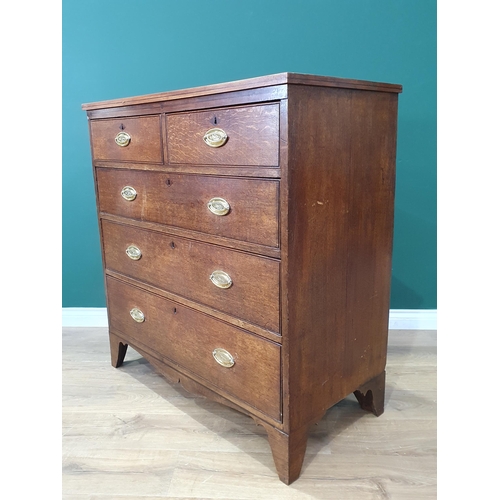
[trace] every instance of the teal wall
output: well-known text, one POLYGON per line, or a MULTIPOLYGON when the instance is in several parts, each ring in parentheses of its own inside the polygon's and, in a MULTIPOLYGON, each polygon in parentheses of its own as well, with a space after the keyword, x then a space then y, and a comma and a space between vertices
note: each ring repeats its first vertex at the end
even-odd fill
POLYGON ((250 1, 220 0, 213 2, 202 0, 86 0, 82 2, 63 0, 63 11, 63 307, 103 307, 105 303, 86 114, 81 109, 82 103, 178 89, 288 71, 403 84, 399 112, 395 228, 391 309, 435 309, 436 302, 436 0, 254 0, 250 1))

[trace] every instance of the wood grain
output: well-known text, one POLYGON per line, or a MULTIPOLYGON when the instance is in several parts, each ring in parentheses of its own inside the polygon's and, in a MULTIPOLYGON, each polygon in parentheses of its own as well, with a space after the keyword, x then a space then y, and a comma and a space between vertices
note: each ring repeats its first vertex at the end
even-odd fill
POLYGON ((386 403, 384 416, 377 418, 361 410, 353 395, 333 406, 310 432, 301 476, 289 487, 277 481, 273 459, 265 430, 249 417, 217 403, 190 395, 182 387, 170 385, 138 354, 130 347, 123 368, 115 369, 110 366, 107 328, 64 328, 63 333, 62 378, 62 408, 63 428, 62 468, 63 499, 68 500, 145 500, 154 498, 183 499, 315 499, 370 500, 377 499, 418 500, 436 498, 436 331, 389 331, 386 403))
POLYGON ((98 160, 93 163, 98 168, 128 169, 167 172, 182 174, 214 175, 218 177, 236 177, 259 178, 268 178, 279 179, 281 175, 280 169, 275 167, 264 167, 226 166, 222 169, 212 165, 170 165, 142 163, 122 163, 98 160))
POLYGON ((89 118, 93 119, 98 118, 120 117, 163 113, 184 112, 188 110, 195 110, 217 108, 223 106, 229 106, 247 104, 255 105, 255 103, 275 101, 287 98, 287 85, 277 85, 258 88, 253 88, 234 91, 229 90, 225 92, 210 94, 209 93, 186 98, 171 99, 167 99, 163 101, 151 101, 144 103, 129 105, 109 106, 105 105, 101 108, 94 108, 87 111, 89 118))
POLYGON ((282 236, 282 244, 287 256, 282 265, 289 271, 284 278, 284 293, 288 298, 288 339, 283 343, 285 355, 289 353, 289 370, 288 387, 290 415, 289 431, 317 421, 326 410, 384 370, 388 322, 394 183, 396 115, 397 94, 326 88, 315 88, 295 85, 289 91, 288 114, 294 118, 288 122, 288 195, 287 200, 288 232, 282 236))
POLYGON ((139 348, 146 347, 170 361, 173 366, 178 365, 204 379, 224 393, 229 393, 246 402, 267 414, 277 421, 281 421, 280 380, 280 349, 279 345, 228 325, 196 311, 119 281, 113 278, 107 278, 110 331, 120 337, 112 339, 112 343, 128 343, 139 348), (215 348, 222 348, 229 352, 234 359, 234 366, 227 368, 219 365, 212 354, 215 348), (128 313, 134 308, 139 308, 146 317, 142 323, 135 322, 128 313), (253 390, 258 386, 259 391, 253 390))
POLYGON ((216 176, 186 175, 164 172, 156 172, 121 169, 97 168, 96 172, 99 189, 99 198, 100 210, 105 213, 168 225, 274 247, 278 246, 278 210, 279 182, 256 179, 228 178, 216 176), (207 207, 207 203, 214 197, 224 198, 230 204, 230 212, 223 216, 214 215, 207 207), (132 186, 138 192, 134 201, 125 201, 119 193, 124 186, 132 186))
POLYGON ((178 303, 199 311, 206 314, 265 338, 274 342, 281 343, 282 339, 280 334, 261 327, 250 322, 215 309, 214 308, 186 298, 166 290, 162 289, 139 280, 134 279, 129 276, 118 273, 107 268, 106 275, 113 277, 131 284, 162 297, 172 300, 178 303))
POLYGON ((181 238, 173 237, 147 230, 103 220, 104 252, 106 268, 145 282, 250 322, 274 332, 279 332, 279 261, 181 238), (230 288, 225 289, 216 287, 209 278, 216 269, 228 274, 232 280, 230 288), (140 249, 142 256, 138 261, 130 260, 125 251, 131 244, 140 249))
POLYGON ((244 89, 250 89, 287 84, 305 84, 338 88, 359 89, 392 92, 402 92, 402 85, 325 76, 311 75, 284 72, 276 74, 230 82, 197 87, 188 89, 176 90, 141 96, 83 104, 81 109, 88 110, 125 106, 133 106, 141 104, 182 99, 189 99, 206 95, 215 95, 220 93, 233 92, 244 89))
POLYGON ((167 115, 167 140, 168 162, 174 164, 238 165, 257 166, 279 166, 279 104, 268 104, 264 105, 216 109, 205 111, 167 115), (205 133, 214 127, 223 129, 228 137, 227 141, 223 146, 215 148, 207 146, 203 139, 205 133))
POLYGON ((93 120, 90 124, 90 129, 92 141, 93 155, 93 159, 100 160, 131 161, 155 163, 161 163, 163 160, 163 154, 160 127, 160 116, 125 118, 105 120, 93 120), (122 147, 115 143, 115 137, 122 131, 128 133, 131 137, 130 143, 126 146, 122 147))

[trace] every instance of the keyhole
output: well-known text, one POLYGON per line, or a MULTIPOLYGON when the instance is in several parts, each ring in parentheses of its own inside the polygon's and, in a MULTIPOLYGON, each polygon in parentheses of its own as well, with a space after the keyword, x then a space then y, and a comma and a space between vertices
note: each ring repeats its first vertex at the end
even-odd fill
POLYGON ((125 127, 123 124, 120 124, 119 128, 123 131, 125 127))
POLYGON ((172 184, 171 180, 169 179, 166 180, 166 185, 169 186, 173 185, 172 184))
POLYGON ((217 123, 217 119, 215 115, 214 114, 213 122, 215 126, 217 123))
POLYGON ((174 306, 173 311, 175 315, 177 312, 177 310, 174 306))
POLYGON ((170 245, 173 250, 175 247, 175 243, 172 241, 170 245))

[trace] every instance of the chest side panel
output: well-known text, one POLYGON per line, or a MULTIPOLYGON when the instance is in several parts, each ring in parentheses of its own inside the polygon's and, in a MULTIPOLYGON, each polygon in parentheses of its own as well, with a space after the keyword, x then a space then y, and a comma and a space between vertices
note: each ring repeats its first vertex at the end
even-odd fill
POLYGON ((284 315, 288 322, 287 354, 289 358, 289 378, 286 392, 290 392, 290 427, 295 428, 320 417, 324 411, 384 369, 386 357, 392 239, 397 95, 368 91, 294 86, 289 91, 288 228, 286 278, 288 309, 284 315))

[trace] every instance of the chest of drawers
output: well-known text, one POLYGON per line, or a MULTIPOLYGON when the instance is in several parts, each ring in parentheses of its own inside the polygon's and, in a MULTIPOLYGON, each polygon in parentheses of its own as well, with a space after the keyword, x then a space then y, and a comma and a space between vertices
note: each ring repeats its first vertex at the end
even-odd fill
POLYGON ((387 342, 393 223, 398 85, 285 73, 223 84, 82 105, 88 114, 105 279, 112 366, 121 366, 129 344, 171 382, 181 383, 187 390, 231 406, 251 416, 266 429, 278 475, 287 485, 298 478, 304 457, 309 427, 321 419, 326 410, 353 392, 364 409, 379 415, 383 412, 387 342))

